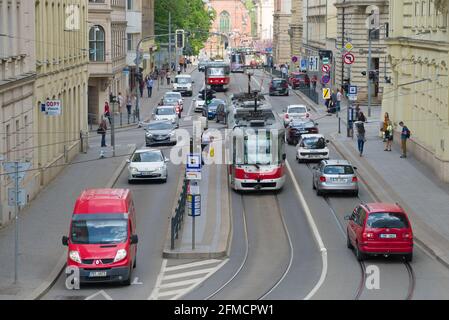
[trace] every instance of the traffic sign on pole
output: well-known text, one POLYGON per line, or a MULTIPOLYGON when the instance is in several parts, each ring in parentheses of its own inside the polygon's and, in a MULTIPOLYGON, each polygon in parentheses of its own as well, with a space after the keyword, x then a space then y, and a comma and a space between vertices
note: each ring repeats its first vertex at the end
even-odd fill
POLYGON ((330 60, 329 57, 323 57, 322 61, 324 65, 330 64, 330 60))
POLYGON ((329 73, 331 68, 329 64, 324 64, 322 67, 322 72, 325 73, 329 73))
POLYGON ((327 100, 331 99, 331 92, 329 88, 323 88, 323 99, 327 100))
POLYGON ((346 51, 348 51, 348 52, 352 50, 354 48, 351 42, 347 42, 345 46, 346 51))
POLYGON ((343 60, 344 58, 344 63, 350 65, 354 63, 355 61, 355 56, 351 53, 349 52, 345 54, 343 60))
POLYGON ((330 81, 330 76, 328 75, 324 75, 321 80, 323 84, 328 84, 330 81))

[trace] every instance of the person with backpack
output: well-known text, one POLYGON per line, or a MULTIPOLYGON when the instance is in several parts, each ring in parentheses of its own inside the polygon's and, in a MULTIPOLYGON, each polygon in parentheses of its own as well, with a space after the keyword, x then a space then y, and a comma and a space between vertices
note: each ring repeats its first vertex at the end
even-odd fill
POLYGON ((387 125, 383 132, 384 134, 385 148, 384 152, 385 151, 391 152, 392 150, 393 135, 394 135, 392 122, 389 119, 387 125))
POLYGON ((407 140, 410 138, 411 134, 411 133, 407 126, 406 127, 403 121, 402 121, 398 124, 402 127, 401 136, 401 144, 402 154, 400 158, 407 158, 407 140))

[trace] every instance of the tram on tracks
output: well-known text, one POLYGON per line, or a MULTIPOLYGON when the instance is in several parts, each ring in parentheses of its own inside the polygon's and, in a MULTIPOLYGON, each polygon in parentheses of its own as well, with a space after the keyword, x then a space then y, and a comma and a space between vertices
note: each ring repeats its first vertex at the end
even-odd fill
POLYGON ((244 73, 245 71, 245 56, 243 52, 236 51, 232 53, 231 54, 231 72, 234 73, 241 72, 239 73, 244 73))
POLYGON ((217 61, 213 62, 209 62, 206 67, 206 77, 208 86, 213 90, 218 91, 225 91, 229 88, 230 82, 230 64, 223 61, 217 61))
POLYGON ((240 94, 235 96, 238 101, 234 101, 234 106, 228 120, 228 126, 231 133, 227 140, 230 163, 228 167, 228 175, 230 187, 237 191, 274 191, 282 189, 285 183, 286 175, 285 130, 282 120, 272 109, 271 106, 262 101, 258 102, 252 94, 245 96, 240 94))

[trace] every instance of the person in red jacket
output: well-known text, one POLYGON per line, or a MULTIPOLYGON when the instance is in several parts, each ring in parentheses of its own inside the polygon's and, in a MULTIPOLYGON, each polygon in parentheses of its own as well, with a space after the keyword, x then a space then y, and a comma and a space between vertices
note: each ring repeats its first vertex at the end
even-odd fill
POLYGON ((109 103, 106 100, 104 108, 104 116, 108 118, 110 123, 111 124, 112 124, 111 115, 109 103))

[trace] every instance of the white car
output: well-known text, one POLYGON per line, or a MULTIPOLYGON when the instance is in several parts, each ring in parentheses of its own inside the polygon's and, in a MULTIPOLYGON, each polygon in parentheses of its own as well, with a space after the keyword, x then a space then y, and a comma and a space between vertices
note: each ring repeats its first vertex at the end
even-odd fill
POLYGON ((168 160, 163 155, 162 151, 155 149, 144 148, 136 151, 127 162, 128 162, 128 182, 131 183, 135 181, 144 180, 162 180, 163 182, 167 182, 168 176, 167 164, 168 160))
POLYGON ((183 110, 183 106, 184 100, 180 92, 166 92, 164 95, 163 101, 164 100, 177 100, 179 105, 181 106, 181 110, 183 110))
POLYGON ((292 105, 288 106, 286 111, 284 114, 284 125, 287 126, 294 120, 299 120, 303 119, 308 118, 310 117, 310 113, 308 109, 305 105, 292 105))
POLYGON ((191 97, 193 94, 193 86, 194 82, 192 79, 191 75, 177 75, 175 79, 173 85, 173 91, 181 93, 181 95, 187 95, 191 97))
POLYGON ((179 116, 176 110, 176 107, 172 106, 158 106, 153 112, 153 120, 158 120, 156 121, 163 120, 169 121, 173 124, 178 128, 179 128, 179 116))
POLYGON ((323 135, 319 134, 306 134, 301 136, 301 138, 297 146, 296 158, 298 162, 307 161, 314 161, 329 160, 329 150, 327 146, 329 142, 323 135))
POLYGON ((202 112, 204 105, 205 105, 205 101, 201 99, 201 95, 200 93, 195 101, 195 107, 194 112, 202 112))

